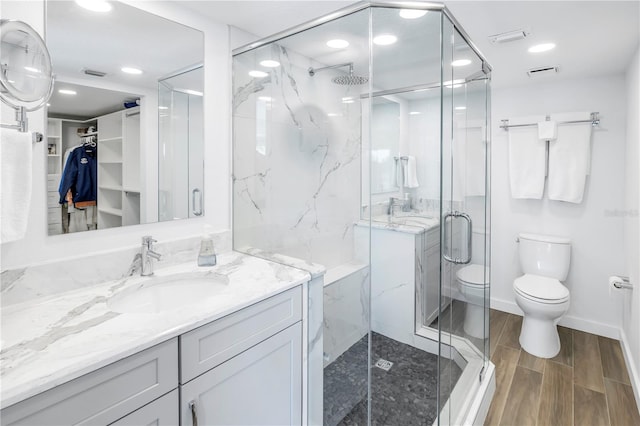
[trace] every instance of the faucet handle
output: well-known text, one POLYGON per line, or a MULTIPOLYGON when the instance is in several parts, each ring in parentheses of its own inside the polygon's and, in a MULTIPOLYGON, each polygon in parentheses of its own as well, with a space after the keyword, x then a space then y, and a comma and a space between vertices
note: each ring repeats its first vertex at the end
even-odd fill
POLYGON ((157 242, 157 240, 153 239, 153 237, 149 235, 142 237, 142 244, 147 246, 151 246, 154 242, 157 242))

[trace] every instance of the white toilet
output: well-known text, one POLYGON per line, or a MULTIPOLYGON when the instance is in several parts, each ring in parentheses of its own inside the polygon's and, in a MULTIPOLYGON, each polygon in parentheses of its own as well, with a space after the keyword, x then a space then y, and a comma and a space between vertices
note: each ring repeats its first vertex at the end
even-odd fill
POLYGON ((570 301, 570 291, 560 282, 565 280, 569 271, 571 246, 569 238, 530 234, 519 234, 519 259, 524 275, 514 280, 515 301, 524 313, 524 317, 519 340, 521 347, 529 353, 540 358, 552 358, 560 352, 560 342, 556 325, 559 320, 568 310, 570 301))
POLYGON ((463 327, 465 333, 470 336, 482 339, 488 336, 489 317, 485 313, 485 299, 489 284, 489 267, 485 268, 481 263, 484 263, 484 254, 485 232, 483 229, 474 229, 472 232, 472 263, 459 269, 456 274, 457 282, 464 299, 467 302, 463 327))

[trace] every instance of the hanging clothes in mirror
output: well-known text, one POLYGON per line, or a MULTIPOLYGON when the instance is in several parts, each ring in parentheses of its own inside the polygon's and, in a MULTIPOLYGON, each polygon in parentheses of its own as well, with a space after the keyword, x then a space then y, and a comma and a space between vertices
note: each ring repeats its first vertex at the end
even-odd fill
POLYGON ((96 228, 97 182, 97 147, 95 135, 82 138, 82 144, 72 149, 68 155, 62 175, 58 192, 60 197, 59 202, 62 206, 66 203, 68 207, 66 214, 63 210, 63 229, 64 233, 83 231, 96 228))

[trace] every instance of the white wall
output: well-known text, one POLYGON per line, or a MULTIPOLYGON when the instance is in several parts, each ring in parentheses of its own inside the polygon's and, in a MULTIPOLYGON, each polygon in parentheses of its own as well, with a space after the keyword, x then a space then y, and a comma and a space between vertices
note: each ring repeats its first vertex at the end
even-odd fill
POLYGON ((619 338, 619 307, 614 297, 609 297, 607 284, 609 275, 624 273, 624 218, 610 213, 624 208, 625 121, 625 83, 623 75, 601 77, 494 90, 492 98, 492 254, 491 306, 495 308, 521 314, 515 302, 512 286, 513 280, 520 275, 516 238, 518 232, 527 232, 568 236, 572 241, 571 269, 566 284, 571 293, 571 303, 569 311, 559 324, 596 334, 619 338), (580 205, 555 201, 544 200, 513 200, 510 195, 508 168, 508 133, 498 128, 500 120, 522 116, 575 111, 600 111, 601 126, 592 133, 592 170, 587 182, 584 200, 580 205))
MULTIPOLYGON (((205 223, 211 224, 215 230, 230 229, 230 86, 229 30, 226 25, 213 23, 209 20, 183 10, 177 5, 159 1, 124 1, 129 4, 203 31, 205 35, 205 98, 204 103, 205 119, 205 217, 201 218, 154 224, 140 225, 77 234, 47 237, 46 189, 46 143, 34 145, 32 200, 27 234, 23 240, 1 244, 2 270, 10 269, 121 248, 139 245, 141 236, 151 234, 160 241, 181 238, 200 234, 205 223)), ((42 34, 44 26, 43 1, 30 1, 27 8, 24 1, 6 1, 2 0, 2 18, 24 20, 42 34)), ((45 118, 42 110, 29 114, 30 130, 44 133, 45 118)), ((2 122, 8 121, 14 114, 3 105, 2 110, 2 122)))
POLYGON ((626 116, 627 120, 625 178, 625 213, 624 222, 626 265, 626 273, 636 288, 632 291, 624 291, 621 298, 623 298, 621 339, 629 371, 631 376, 636 398, 640 406, 640 171, 640 101, 640 47, 629 65, 626 76, 627 106, 626 116))

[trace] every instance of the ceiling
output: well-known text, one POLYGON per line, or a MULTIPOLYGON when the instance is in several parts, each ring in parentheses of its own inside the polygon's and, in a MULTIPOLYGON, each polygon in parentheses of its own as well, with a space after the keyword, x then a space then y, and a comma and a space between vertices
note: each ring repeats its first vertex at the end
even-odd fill
MULTIPOLYGON (((445 3, 493 68, 493 87, 502 87, 531 84, 550 79, 560 80, 623 73, 640 41, 640 2, 636 1, 450 1, 445 3), (489 41, 489 36, 522 28, 531 34, 525 39, 507 43, 495 44, 489 41), (529 77, 526 73, 528 69, 543 66, 558 66, 560 71, 552 76, 529 77), (529 46, 545 42, 554 42, 557 46, 554 50, 536 55, 526 52, 529 46)), ((346 1, 297 0, 297 1, 188 1, 180 3, 190 9, 219 22, 227 23, 261 38, 287 29, 353 3, 346 1)))

